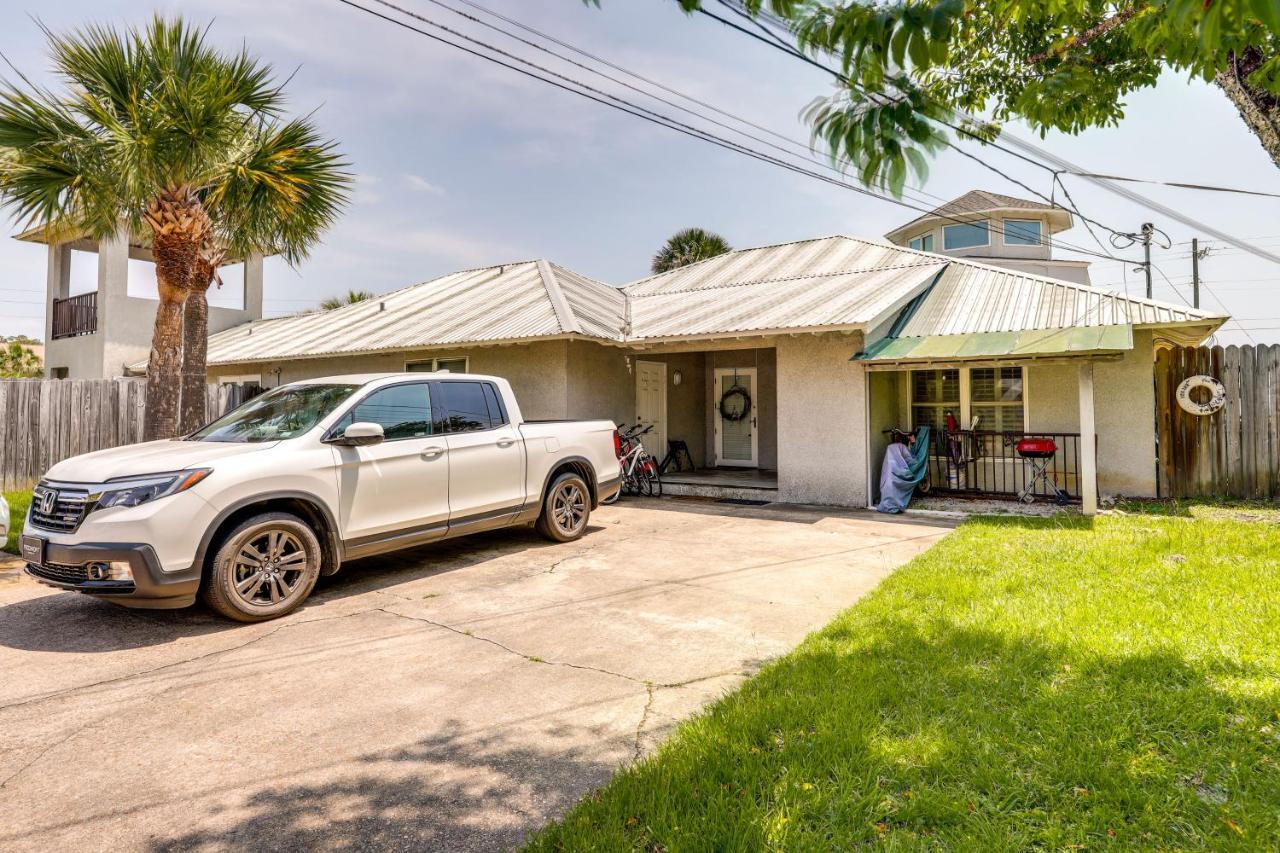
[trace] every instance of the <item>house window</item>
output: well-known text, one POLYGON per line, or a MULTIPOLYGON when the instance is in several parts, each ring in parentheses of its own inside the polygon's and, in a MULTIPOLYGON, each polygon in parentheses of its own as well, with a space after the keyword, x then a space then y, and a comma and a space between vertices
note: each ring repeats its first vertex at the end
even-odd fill
POLYGON ((969 371, 969 423, 977 420, 976 429, 986 431, 1021 432, 1025 429, 1023 371, 1021 367, 1001 367, 997 368, 974 368, 969 371))
POLYGON ((934 239, 933 234, 927 234, 920 237, 910 240, 908 244, 910 249, 921 251, 932 252, 934 248, 934 239))
POLYGON ((468 357, 453 357, 449 358, 425 359, 418 361, 407 362, 404 369, 408 372, 439 372, 462 373, 468 372, 468 357))
POLYGON ((989 224, 986 220, 982 221, 944 226, 944 248, 948 250, 978 247, 989 245, 989 224))
POLYGON ((912 415, 913 429, 928 424, 936 434, 945 428, 946 414, 951 413, 958 418, 960 413, 960 371, 955 369, 911 371, 912 397, 912 415))
POLYGON ((937 433, 946 428, 946 414, 950 412, 961 428, 995 432, 1023 432, 1025 428, 1025 382, 1023 368, 1022 367, 970 368, 914 371, 910 372, 912 428, 928 424, 937 433))
POLYGON ((1003 237, 1005 245, 1032 246, 1039 246, 1042 242, 1042 224, 1040 220, 1005 219, 1004 224, 1004 233, 1003 237))

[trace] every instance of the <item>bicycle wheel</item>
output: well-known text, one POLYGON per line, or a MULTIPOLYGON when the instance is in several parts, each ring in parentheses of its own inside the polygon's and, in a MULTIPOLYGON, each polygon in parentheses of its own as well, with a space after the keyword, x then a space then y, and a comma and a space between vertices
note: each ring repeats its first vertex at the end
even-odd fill
POLYGON ((660 468, 654 459, 651 456, 647 461, 645 470, 646 476, 646 495, 653 497, 661 497, 662 493, 661 478, 660 468))

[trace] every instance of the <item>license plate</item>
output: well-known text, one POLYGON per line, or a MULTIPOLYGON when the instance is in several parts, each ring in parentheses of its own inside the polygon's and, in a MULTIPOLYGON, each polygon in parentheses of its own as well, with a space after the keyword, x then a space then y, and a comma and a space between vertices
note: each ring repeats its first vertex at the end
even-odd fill
POLYGON ((28 562, 43 565, 47 540, 39 537, 23 535, 20 540, 20 548, 22 557, 28 562))

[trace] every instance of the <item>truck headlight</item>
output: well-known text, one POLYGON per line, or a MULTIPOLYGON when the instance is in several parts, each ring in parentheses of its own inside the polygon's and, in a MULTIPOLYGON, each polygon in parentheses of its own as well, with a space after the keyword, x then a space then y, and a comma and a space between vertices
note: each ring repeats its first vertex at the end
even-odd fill
POLYGON ((133 507, 152 500, 185 491, 200 482, 211 473, 211 469, 201 468, 161 474, 121 478, 104 483, 95 500, 97 508, 120 507, 133 507))

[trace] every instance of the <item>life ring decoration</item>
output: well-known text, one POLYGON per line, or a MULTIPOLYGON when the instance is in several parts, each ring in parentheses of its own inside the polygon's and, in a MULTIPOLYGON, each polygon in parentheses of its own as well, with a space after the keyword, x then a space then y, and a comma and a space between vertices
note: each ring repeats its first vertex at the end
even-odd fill
POLYGON ((1182 380, 1176 391, 1176 399, 1179 406, 1191 415, 1206 416, 1216 413, 1224 406, 1226 399, 1226 390, 1223 384, 1213 377, 1205 375, 1195 375, 1182 380), (1206 389, 1209 393, 1208 399, 1201 402, 1191 396, 1196 389, 1206 389))
POLYGON ((746 388, 740 385, 735 385, 724 392, 719 402, 719 411, 722 418, 727 421, 736 422, 744 420, 750 413, 752 406, 752 397, 746 388))

